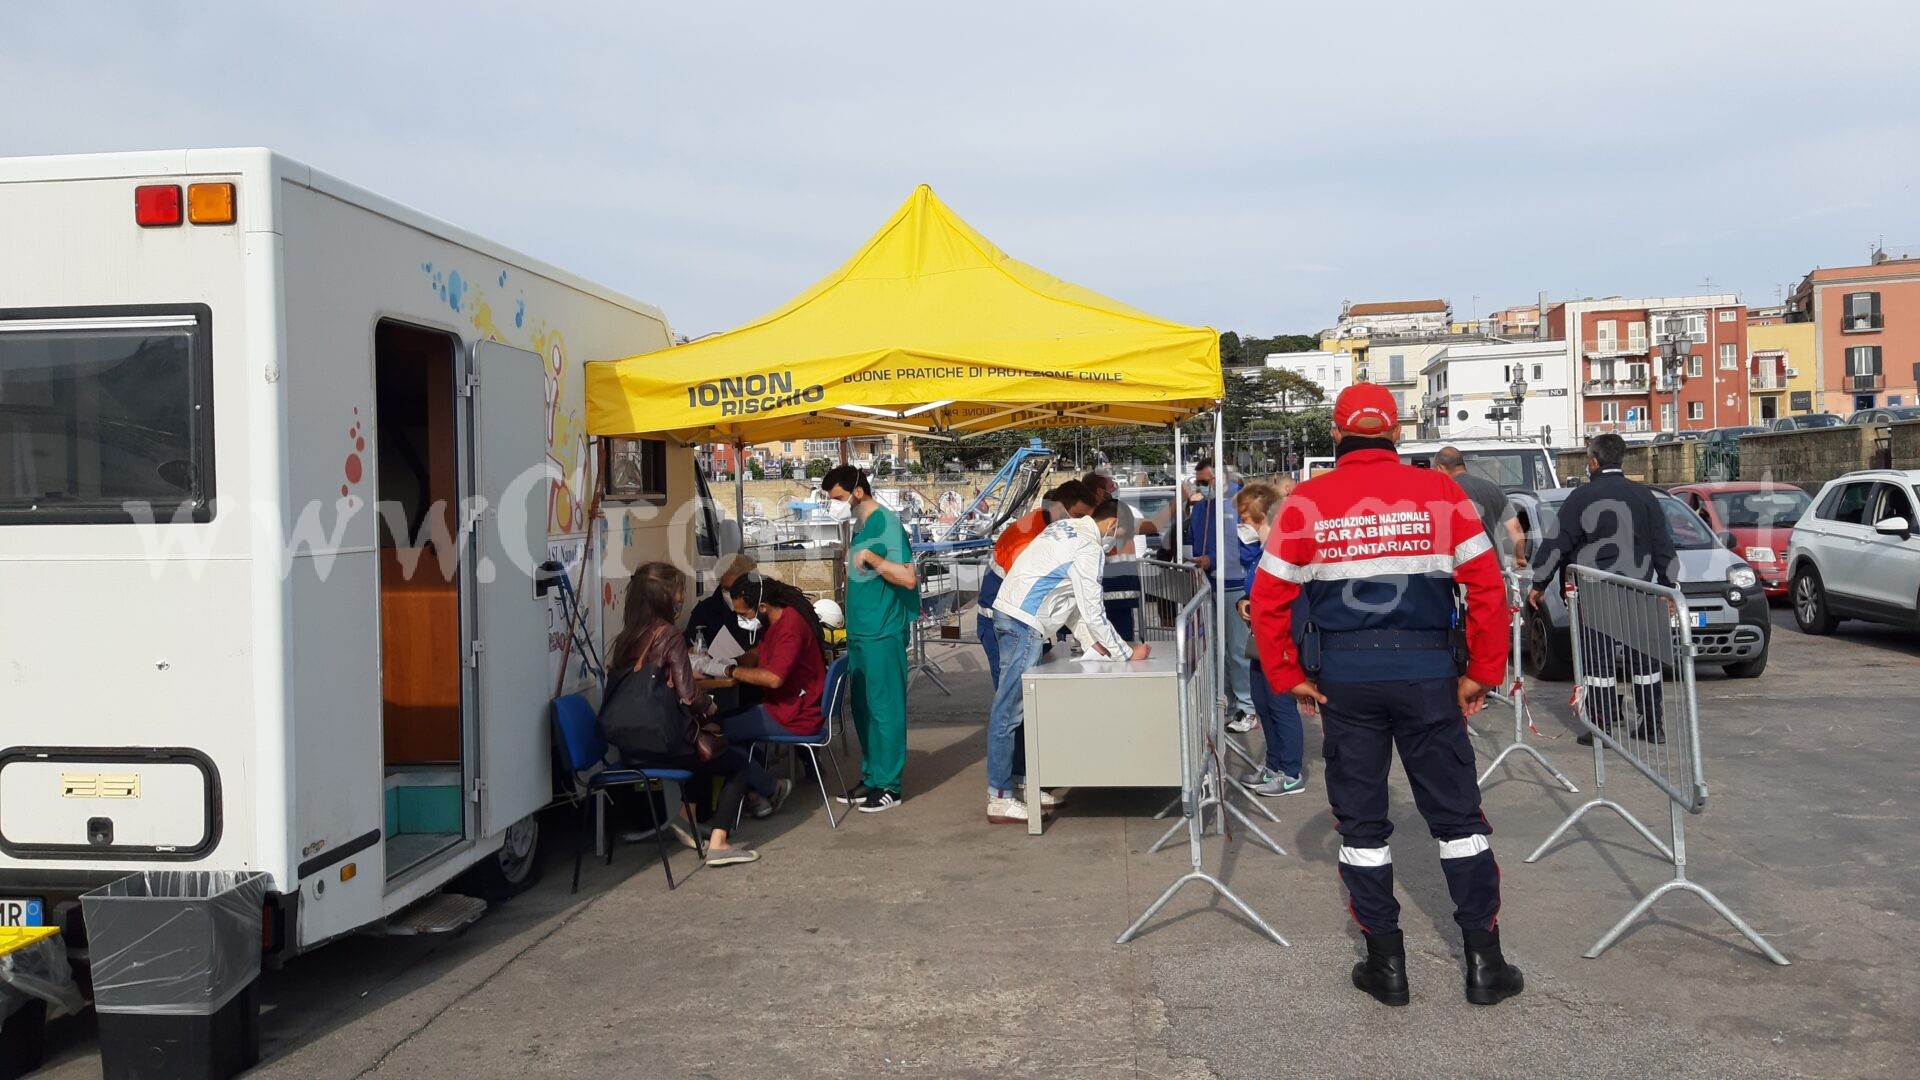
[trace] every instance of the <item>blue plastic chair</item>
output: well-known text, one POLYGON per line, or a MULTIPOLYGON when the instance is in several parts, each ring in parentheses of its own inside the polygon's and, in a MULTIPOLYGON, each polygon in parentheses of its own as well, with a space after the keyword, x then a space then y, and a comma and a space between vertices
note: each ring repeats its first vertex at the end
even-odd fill
MULTIPOLYGON (((694 780, 691 771, 665 768, 606 768, 588 775, 595 766, 604 763, 608 747, 598 732, 596 711, 583 695, 575 693, 554 700, 552 714, 556 754, 586 793, 582 800, 581 831, 577 836, 572 891, 577 893, 587 834, 592 831, 596 813, 603 815, 610 788, 621 786, 645 786, 643 795, 670 891, 677 887, 670 864, 663 826, 652 800, 651 787, 654 782, 671 781, 684 785, 694 780)), ((605 861, 611 866, 613 843, 607 843, 605 861)), ((697 849, 701 842, 697 827, 694 831, 697 849)))
POLYGON ((785 745, 804 750, 808 753, 822 796, 831 828, 837 828, 832 802, 824 783, 824 776, 819 768, 820 750, 828 750, 827 759, 833 764, 841 792, 847 790, 837 759, 830 751, 836 719, 844 703, 847 680, 848 657, 841 655, 828 666, 823 681, 821 709, 824 722, 820 731, 812 735, 792 734, 766 737, 755 741, 756 746, 785 745))

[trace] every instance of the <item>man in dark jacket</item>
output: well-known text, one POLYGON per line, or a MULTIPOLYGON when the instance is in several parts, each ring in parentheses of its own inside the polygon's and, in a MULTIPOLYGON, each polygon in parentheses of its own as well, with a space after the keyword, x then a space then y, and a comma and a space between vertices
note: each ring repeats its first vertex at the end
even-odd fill
MULTIPOLYGON (((1626 446, 1619 434, 1602 434, 1589 441, 1589 481, 1560 504, 1557 533, 1543 542, 1534 557, 1534 583, 1528 603, 1538 609, 1545 592, 1569 565, 1580 565, 1670 587, 1677 556, 1671 526, 1657 497, 1645 486, 1626 477, 1622 469, 1626 446)), ((1664 743, 1660 663, 1654 658, 1593 630, 1582 631, 1582 679, 1588 716, 1597 727, 1611 731, 1619 717, 1618 672, 1613 661, 1618 645, 1643 724, 1635 733, 1636 737, 1664 743)), ((1591 746, 1592 733, 1581 733, 1578 743, 1591 746)))

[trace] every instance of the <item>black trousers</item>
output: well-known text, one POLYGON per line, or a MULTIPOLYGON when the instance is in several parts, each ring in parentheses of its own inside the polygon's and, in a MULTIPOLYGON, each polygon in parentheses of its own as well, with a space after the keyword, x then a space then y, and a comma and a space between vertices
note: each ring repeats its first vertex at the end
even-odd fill
POLYGON ((710 761, 702 763, 692 755, 678 756, 622 754, 623 761, 635 767, 683 769, 693 773, 693 779, 682 787, 682 802, 694 809, 694 816, 698 819, 698 808, 705 804, 705 794, 711 787, 711 780, 718 777, 722 782, 718 795, 714 800, 711 815, 706 819, 715 823, 715 827, 731 829, 738 818, 742 801, 755 774, 764 772, 750 763, 745 753, 738 748, 731 746, 710 761))
POLYGON ((1644 725, 1650 725, 1653 732, 1663 731, 1664 694, 1662 665, 1653 656, 1619 643, 1613 637, 1591 628, 1582 629, 1581 683, 1587 716, 1595 726, 1610 730, 1617 726, 1631 727, 1643 736, 1649 734, 1644 725), (1618 689, 1622 676, 1628 681, 1639 724, 1627 725, 1618 689))
POLYGON ((1455 920, 1463 929, 1488 930, 1496 924, 1500 903, 1499 872, 1488 839, 1492 831, 1482 812, 1473 755, 1453 679, 1318 684, 1327 701, 1322 707, 1327 792, 1342 841, 1338 868, 1349 893, 1352 916, 1367 934, 1398 931, 1400 907, 1394 895, 1387 780, 1396 748, 1411 785, 1415 803, 1436 841, 1455 911, 1455 920))

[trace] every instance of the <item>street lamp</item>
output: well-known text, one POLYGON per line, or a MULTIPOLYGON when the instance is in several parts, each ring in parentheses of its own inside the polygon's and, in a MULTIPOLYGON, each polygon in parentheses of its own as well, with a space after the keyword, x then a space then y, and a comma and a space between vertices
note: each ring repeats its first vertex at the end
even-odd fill
POLYGON ((1687 321, 1683 317, 1673 316, 1666 320, 1666 339, 1662 346, 1662 353, 1669 386, 1673 396, 1674 430, 1677 434, 1680 424, 1680 388, 1686 359, 1691 350, 1687 332, 1687 321))
POLYGON ((1513 378, 1508 390, 1513 401, 1512 414, 1516 428, 1516 438, 1524 434, 1522 415, 1522 404, 1528 388, 1521 365, 1516 364, 1513 378))

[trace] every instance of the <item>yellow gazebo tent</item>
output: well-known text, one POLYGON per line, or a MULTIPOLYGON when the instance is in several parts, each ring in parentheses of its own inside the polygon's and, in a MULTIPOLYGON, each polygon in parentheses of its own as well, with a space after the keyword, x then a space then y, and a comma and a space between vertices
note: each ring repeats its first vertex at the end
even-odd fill
POLYGON ((955 438, 1012 427, 1168 424, 1212 408, 1223 394, 1216 332, 1157 319, 1013 260, 961 220, 923 184, 848 262, 782 308, 740 329, 652 353, 585 365, 588 430, 597 436, 669 434, 685 442, 752 443, 887 432, 955 438))

